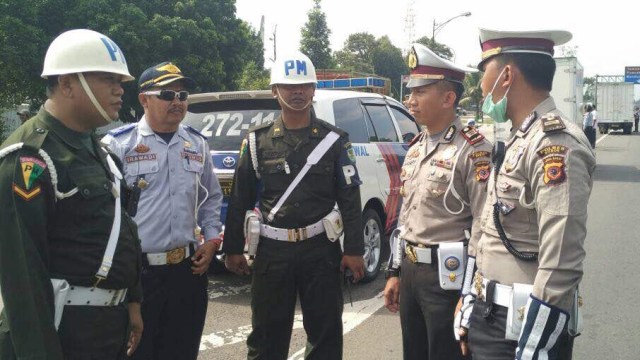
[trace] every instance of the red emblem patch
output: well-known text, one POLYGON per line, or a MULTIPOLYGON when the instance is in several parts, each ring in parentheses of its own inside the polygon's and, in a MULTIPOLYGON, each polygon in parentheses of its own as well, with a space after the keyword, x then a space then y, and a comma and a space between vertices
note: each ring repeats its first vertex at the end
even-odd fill
POLYGON ((542 161, 544 161, 543 165, 544 175, 543 180, 545 184, 550 185, 555 185, 563 183, 566 179, 564 156, 549 156, 542 161))
POLYGON ((476 176, 476 180, 480 182, 486 182, 490 175, 491 170, 490 163, 491 162, 485 161, 481 161, 474 164, 475 168, 476 176))
POLYGON ((134 150, 138 153, 145 153, 149 151, 150 149, 147 145, 143 144, 139 144, 135 146, 134 150))

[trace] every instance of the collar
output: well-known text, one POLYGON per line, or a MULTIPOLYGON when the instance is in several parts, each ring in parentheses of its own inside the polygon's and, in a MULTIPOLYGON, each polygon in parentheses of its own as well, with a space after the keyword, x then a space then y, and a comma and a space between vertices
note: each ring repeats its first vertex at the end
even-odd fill
MULTIPOLYGON (((155 133, 146 120, 146 115, 143 115, 141 119, 139 120, 138 125, 138 131, 140 135, 145 136, 154 136, 158 139, 160 137, 155 133)), ((180 123, 176 132, 170 143, 174 143, 177 137, 175 135, 177 135, 183 139, 188 141, 190 139, 187 132, 180 123)))
POLYGON ((550 112, 556 108, 555 102, 551 96, 550 96, 536 106, 533 110, 525 119, 520 127, 516 133, 516 137, 525 137, 533 127, 532 125, 537 121, 541 115, 545 114, 550 112))
MULTIPOLYGON (((269 130, 268 137, 273 138, 278 138, 283 137, 286 130, 282 117, 280 114, 269 130)), ((308 135, 311 138, 322 138, 322 133, 320 127, 321 127, 319 122, 313 113, 311 115, 309 130, 308 135)))
POLYGON ((57 135, 68 145, 73 148, 77 150, 85 148, 83 144, 80 140, 82 136, 91 136, 90 134, 86 134, 75 131, 66 127, 63 123, 48 112, 43 107, 37 115, 46 126, 53 132, 57 135))

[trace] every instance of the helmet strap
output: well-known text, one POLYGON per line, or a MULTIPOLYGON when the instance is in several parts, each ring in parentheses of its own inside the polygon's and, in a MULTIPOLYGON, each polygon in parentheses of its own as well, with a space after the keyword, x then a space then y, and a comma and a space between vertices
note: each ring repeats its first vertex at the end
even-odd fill
POLYGON ((109 117, 106 112, 96 99, 85 78, 83 74, 84 73, 78 73, 78 77, 83 88, 85 92, 88 96, 95 107, 107 122, 112 123, 114 120, 109 117))
POLYGON ((280 94, 278 85, 276 85, 276 92, 281 102, 288 108, 295 111, 301 111, 307 109, 311 104, 313 100, 314 99, 311 100, 307 103, 301 108, 295 108, 288 104, 286 101, 280 94))

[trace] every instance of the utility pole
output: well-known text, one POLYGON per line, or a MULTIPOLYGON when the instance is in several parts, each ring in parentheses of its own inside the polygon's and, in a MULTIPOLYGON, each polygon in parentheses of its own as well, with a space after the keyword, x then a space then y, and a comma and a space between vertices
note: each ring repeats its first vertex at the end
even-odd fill
POLYGON ((277 23, 274 27, 273 34, 272 32, 272 37, 269 39, 273 41, 273 58, 269 59, 275 62, 277 54, 276 51, 276 41, 277 27, 277 23))

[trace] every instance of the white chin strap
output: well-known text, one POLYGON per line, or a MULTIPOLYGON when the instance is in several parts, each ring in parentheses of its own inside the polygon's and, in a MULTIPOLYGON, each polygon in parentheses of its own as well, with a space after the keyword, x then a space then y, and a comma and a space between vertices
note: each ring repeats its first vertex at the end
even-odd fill
POLYGON ((287 103, 285 99, 280 95, 279 90, 279 88, 276 84, 276 92, 279 98, 285 106, 292 110, 296 111, 300 111, 305 109, 309 107, 311 105, 312 101, 313 100, 308 101, 304 106, 300 108, 296 108, 287 103))
POLYGON ((78 75, 81 85, 93 104, 103 117, 106 121, 110 123, 114 121, 114 119, 111 119, 103 108, 99 103, 95 97, 93 93, 85 79, 83 73, 78 73, 78 75))

